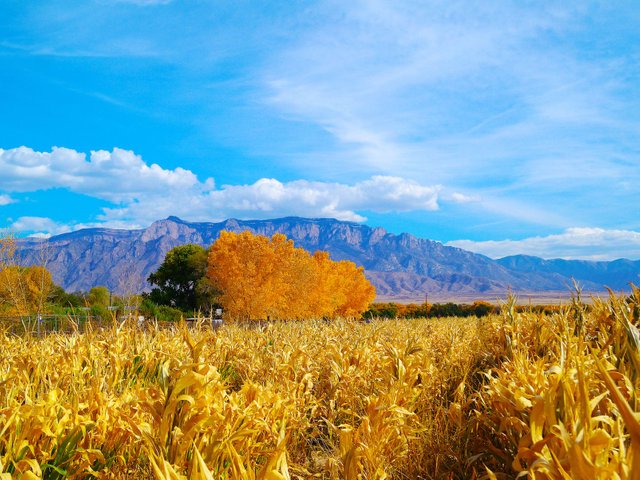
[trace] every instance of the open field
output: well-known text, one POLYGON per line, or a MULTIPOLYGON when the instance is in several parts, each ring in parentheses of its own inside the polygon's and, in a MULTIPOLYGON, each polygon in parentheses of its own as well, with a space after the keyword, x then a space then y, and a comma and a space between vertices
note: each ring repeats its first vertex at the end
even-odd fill
POLYGON ((640 425, 637 418, 640 383, 640 342, 637 329, 640 294, 627 301, 616 297, 587 306, 576 302, 553 316, 517 312, 514 301, 506 304, 500 316, 460 319, 374 321, 370 323, 305 321, 253 327, 226 325, 215 331, 204 328, 139 328, 122 324, 78 334, 53 334, 41 337, 0 334, 0 466, 1 478, 195 478, 276 479, 299 478, 512 478, 525 471, 535 478, 637 478, 640 467, 640 425))
MULTIPOLYGON (((490 293, 468 293, 446 292, 439 292, 435 293, 428 293, 427 297, 423 294, 412 296, 377 296, 376 302, 416 303, 421 304, 427 298, 430 303, 445 303, 449 302, 461 304, 471 304, 476 301, 481 301, 490 303, 496 305, 500 304, 510 292, 490 293)), ((516 292, 516 300, 518 305, 526 306, 529 305, 553 305, 570 304, 572 297, 572 291, 568 289, 564 290, 543 292, 516 292)), ((606 299, 609 295, 607 291, 598 291, 590 292, 584 291, 582 295, 582 301, 587 304, 592 303, 594 298, 606 299)))

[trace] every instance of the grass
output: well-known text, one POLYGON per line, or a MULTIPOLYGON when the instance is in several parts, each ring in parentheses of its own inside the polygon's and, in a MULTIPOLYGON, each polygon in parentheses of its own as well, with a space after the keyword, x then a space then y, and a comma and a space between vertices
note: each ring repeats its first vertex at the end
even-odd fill
POLYGON ((503 306, 502 314, 491 317, 374 321, 369 324, 347 321, 274 323, 254 328, 226 325, 215 331, 204 328, 140 328, 126 324, 74 334, 53 334, 38 338, 0 333, 0 478, 234 478, 277 479, 300 478, 512 478, 520 474, 535 478, 637 478, 640 468, 638 406, 640 362, 640 336, 637 328, 640 296, 636 290, 630 300, 613 296, 586 306, 577 300, 552 315, 520 312, 512 300, 503 306))

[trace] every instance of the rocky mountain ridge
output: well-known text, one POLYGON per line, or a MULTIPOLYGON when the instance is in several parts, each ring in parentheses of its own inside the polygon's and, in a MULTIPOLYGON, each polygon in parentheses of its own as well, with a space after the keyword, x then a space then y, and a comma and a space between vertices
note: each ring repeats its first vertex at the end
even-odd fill
POLYGON ((20 241, 19 255, 23 264, 41 263, 44 258, 56 282, 69 291, 86 290, 96 285, 105 285, 118 293, 133 293, 149 289, 146 279, 161 264, 167 251, 178 245, 193 243, 209 246, 224 229, 236 232, 245 230, 268 236, 281 232, 293 240, 295 244, 310 251, 327 250, 335 260, 348 259, 362 266, 382 297, 413 299, 423 298, 427 294, 503 294, 508 290, 533 292, 566 291, 572 277, 581 282, 587 290, 602 290, 604 285, 617 289, 625 288, 629 281, 637 281, 640 274, 640 261, 584 262, 561 260, 545 260, 534 257, 517 256, 494 260, 484 256, 405 233, 397 235, 361 224, 330 219, 312 219, 293 217, 270 220, 253 220, 247 221, 232 219, 217 223, 184 221, 176 217, 168 217, 140 230, 120 230, 100 228, 85 229, 52 237, 46 240, 24 239, 20 241))

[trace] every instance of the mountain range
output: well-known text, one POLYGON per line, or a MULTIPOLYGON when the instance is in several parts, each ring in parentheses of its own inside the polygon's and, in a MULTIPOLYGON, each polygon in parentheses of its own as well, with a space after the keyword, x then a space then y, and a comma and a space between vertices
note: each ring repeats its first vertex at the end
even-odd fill
POLYGON ((368 277, 376 287, 380 299, 415 300, 446 298, 485 298, 503 295, 509 290, 517 292, 567 292, 574 278, 588 291, 602 291, 606 285, 615 290, 629 289, 629 282, 640 283, 640 262, 622 259, 608 262, 568 260, 549 260, 523 255, 512 256, 494 260, 488 257, 404 233, 397 235, 361 224, 330 219, 312 219, 293 217, 269 220, 244 221, 232 219, 217 223, 184 221, 174 216, 155 222, 146 229, 126 230, 99 228, 83 229, 45 239, 26 238, 19 241, 18 255, 22 264, 46 264, 56 282, 68 291, 87 290, 94 286, 103 285, 120 294, 141 292, 150 288, 146 279, 162 262, 167 251, 176 246, 188 243, 210 246, 223 230, 238 232, 248 230, 256 234, 271 236, 281 232, 308 251, 327 250, 334 260, 350 260, 364 267, 368 277))

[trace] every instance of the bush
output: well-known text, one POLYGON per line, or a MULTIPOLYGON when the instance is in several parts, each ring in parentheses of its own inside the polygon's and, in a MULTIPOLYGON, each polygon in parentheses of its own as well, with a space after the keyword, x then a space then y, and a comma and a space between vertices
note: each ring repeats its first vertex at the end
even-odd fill
POLYGON ((184 315, 182 311, 172 307, 164 305, 158 305, 148 298, 144 298, 139 309, 140 314, 148 318, 153 318, 160 321, 179 321, 184 315))
POLYGON ((77 293, 68 293, 61 287, 56 285, 53 288, 48 300, 54 305, 66 308, 77 308, 85 305, 84 299, 77 293))
POLYGON ((391 302, 387 303, 372 303, 364 315, 365 318, 421 318, 444 317, 467 317, 471 316, 482 317, 499 312, 498 307, 482 301, 477 301, 470 305, 466 304, 457 304, 451 302, 443 304, 430 304, 426 303, 420 304, 403 304, 391 302))
POLYGON ((95 304, 90 309, 90 315, 97 317, 104 321, 113 320, 114 316, 110 310, 106 306, 99 304, 95 304))
POLYGON ((178 321, 182 319, 184 315, 182 311, 178 309, 168 306, 162 305, 158 307, 158 311, 156 319, 160 321, 178 321))

